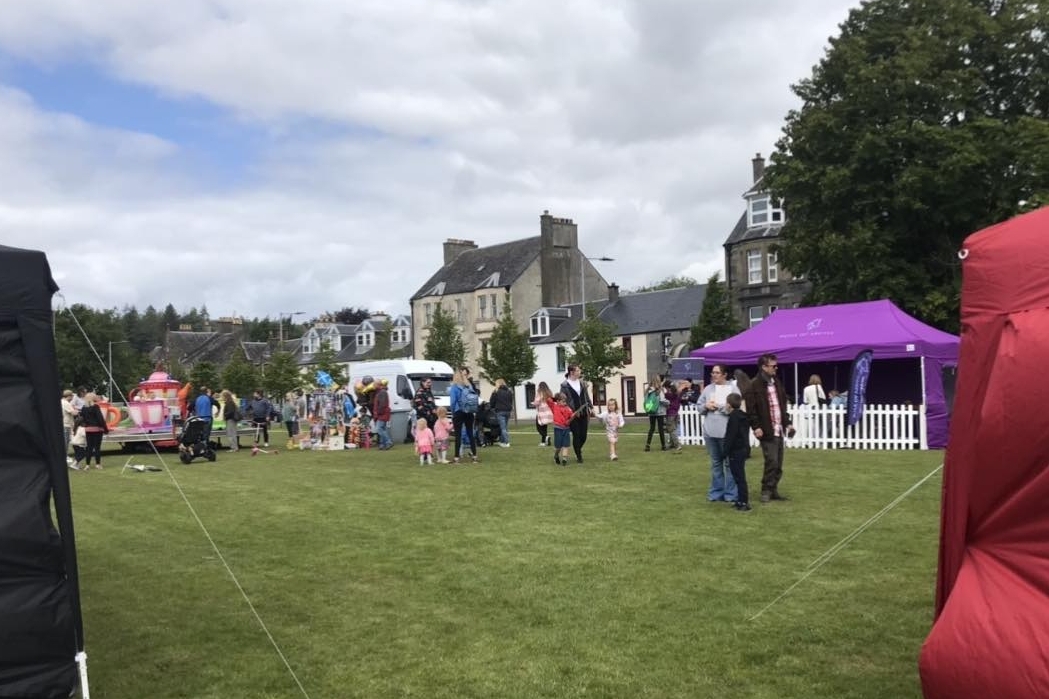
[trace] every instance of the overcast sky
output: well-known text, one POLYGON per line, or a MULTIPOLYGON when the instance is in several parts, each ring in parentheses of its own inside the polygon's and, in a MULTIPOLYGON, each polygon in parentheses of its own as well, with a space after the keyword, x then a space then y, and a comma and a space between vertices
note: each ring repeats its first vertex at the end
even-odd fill
POLYGON ((211 315, 273 316, 288 311, 322 312, 352 306, 406 314, 409 298, 442 263, 442 241, 453 236, 483 245, 538 235, 542 210, 577 221, 583 252, 616 260, 597 264, 605 278, 627 289, 678 274, 704 280, 724 265, 722 244, 741 213, 755 153, 769 154, 796 99, 788 86, 811 73, 853 5, 845 0, 344 0, 83 0, 4 0, 0 18, 0 244, 45 250, 66 302, 105 308, 174 304, 181 311, 205 305, 211 315))

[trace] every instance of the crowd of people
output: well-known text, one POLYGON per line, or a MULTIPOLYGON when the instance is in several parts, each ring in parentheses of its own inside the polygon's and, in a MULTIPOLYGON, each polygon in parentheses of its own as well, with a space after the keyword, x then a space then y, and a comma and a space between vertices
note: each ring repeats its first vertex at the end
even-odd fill
MULTIPOLYGON (((789 499, 778 489, 783 473, 784 439, 794 435, 783 382, 777 377, 778 363, 775 355, 767 354, 759 358, 757 374, 752 378, 738 368, 733 375, 727 366, 716 364, 710 368, 710 381, 699 391, 689 379, 673 381, 655 375, 646 385, 643 405, 649 424, 643 451, 651 451, 653 436, 658 435, 661 450, 677 454, 683 451, 678 436, 678 420, 682 407, 694 405, 703 417, 703 438, 711 465, 707 501, 727 502, 743 512, 751 509, 745 470, 752 433, 760 446, 763 463, 760 497, 762 503, 789 499)), ((204 441, 210 438, 213 415, 220 414, 225 421, 230 451, 239 450, 238 424, 249 419, 254 429, 254 447, 269 447, 269 422, 280 419, 291 443, 301 434, 303 422, 318 423, 321 412, 338 414, 340 430, 344 429, 347 446, 369 447, 372 432, 378 449, 387 451, 395 446, 389 432, 390 400, 385 382, 378 382, 366 406, 358 406, 348 390, 325 403, 315 399, 313 413, 302 390, 287 393, 279 412, 258 388, 243 411, 230 390, 223 390, 219 401, 207 386, 200 387, 195 400, 187 401, 186 411, 205 422, 204 441)), ((617 400, 610 399, 599 414, 578 365, 569 365, 555 393, 545 380, 538 384, 533 404, 540 447, 553 447, 555 465, 584 464, 584 450, 592 419, 599 419, 607 441, 609 460, 618 461, 619 432, 626 422, 617 400)), ((414 450, 421 465, 462 463, 466 458, 478 464, 479 418, 482 402, 468 366, 455 369, 449 393, 449 407, 437 406, 430 379, 421 380, 413 400, 414 450)), ((101 468, 101 443, 109 429, 95 393, 65 390, 61 399, 66 445, 74 450, 68 466, 73 469, 101 468)), ((497 446, 510 448, 509 421, 513 411, 514 395, 503 379, 496 379, 487 407, 494 416, 497 446)), ((813 374, 803 394, 806 405, 826 405, 838 396, 824 393, 819 376, 813 374)))

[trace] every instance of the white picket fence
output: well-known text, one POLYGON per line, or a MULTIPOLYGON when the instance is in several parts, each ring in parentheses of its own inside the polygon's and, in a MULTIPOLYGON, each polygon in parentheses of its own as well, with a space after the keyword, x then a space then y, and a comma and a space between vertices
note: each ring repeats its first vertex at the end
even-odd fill
MULTIPOLYGON (((848 427, 845 420, 847 410, 839 406, 813 406, 795 405, 788 408, 796 433, 794 438, 785 440, 785 447, 810 449, 848 448, 877 450, 928 449, 924 406, 896 405, 866 405, 862 417, 855 425, 848 427)), ((679 438, 683 444, 703 445, 702 416, 696 407, 682 408, 679 417, 679 438)), ((752 445, 757 447, 758 441, 751 436, 752 445)))

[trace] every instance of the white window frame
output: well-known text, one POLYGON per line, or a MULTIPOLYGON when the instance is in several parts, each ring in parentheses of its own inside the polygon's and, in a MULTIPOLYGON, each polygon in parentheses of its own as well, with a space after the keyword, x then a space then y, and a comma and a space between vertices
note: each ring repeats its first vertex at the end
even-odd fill
POLYGON ((491 314, 491 319, 498 319, 500 316, 500 307, 497 301, 497 294, 493 294, 488 295, 490 296, 491 314))
POLYGON ((433 305, 430 303, 423 303, 424 315, 424 326, 428 327, 432 324, 433 314, 433 305))
POLYGON ((370 331, 366 331, 364 332, 357 332, 355 339, 356 345, 359 347, 369 347, 374 345, 374 333, 370 331))
POLYGON ((769 212, 769 222, 773 224, 782 224, 784 220, 783 199, 778 199, 774 204, 770 199, 769 212))
POLYGON ((558 344, 555 350, 555 355, 556 369, 557 373, 564 373, 567 368, 567 348, 558 344))
POLYGON ((487 294, 482 294, 478 296, 478 320, 485 320, 487 317, 487 294))
POLYGON ((761 250, 754 249, 746 251, 747 271, 748 284, 761 284, 764 280, 762 266, 762 254, 761 250))
POLYGON ((769 195, 764 195, 751 198, 748 207, 748 227, 754 227, 768 225, 771 219, 771 203, 769 195))
POLYGON ((778 252, 769 252, 767 255, 767 278, 770 283, 778 282, 778 252))
POLYGON ((456 309, 455 317, 458 324, 463 324, 465 321, 465 311, 463 301, 462 299, 455 299, 456 309))
POLYGON ((531 330, 530 337, 545 337, 549 335, 549 318, 545 313, 531 318, 530 328, 531 330))
POLYGON ((759 323, 765 318, 761 315, 763 310, 762 306, 750 306, 748 310, 749 327, 753 327, 759 323))

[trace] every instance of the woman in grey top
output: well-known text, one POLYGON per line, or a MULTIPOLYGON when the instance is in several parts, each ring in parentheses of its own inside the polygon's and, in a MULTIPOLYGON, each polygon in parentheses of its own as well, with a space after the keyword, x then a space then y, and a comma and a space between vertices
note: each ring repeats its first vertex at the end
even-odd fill
POLYGON ((701 413, 704 417, 703 424, 704 441, 711 459, 711 481, 707 499, 712 502, 735 502, 738 496, 736 483, 731 474, 728 457, 724 449, 724 439, 727 422, 725 407, 727 396, 732 393, 740 394, 737 388, 728 383, 728 370, 724 365, 714 364, 711 370, 711 383, 706 386, 701 393, 697 403, 701 413))

